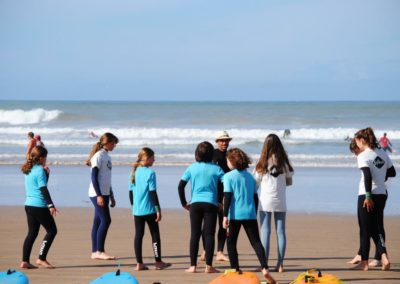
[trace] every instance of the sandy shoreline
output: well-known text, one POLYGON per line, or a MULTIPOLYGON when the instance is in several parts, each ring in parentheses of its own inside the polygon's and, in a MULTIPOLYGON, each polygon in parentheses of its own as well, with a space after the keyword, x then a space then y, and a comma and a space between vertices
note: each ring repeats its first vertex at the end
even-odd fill
MULTIPOLYGON (((93 279, 107 272, 114 271, 119 264, 122 270, 132 273, 140 283, 207 283, 218 275, 203 274, 204 263, 198 262, 200 273, 190 274, 183 272, 189 265, 189 216, 184 210, 164 210, 164 216, 160 226, 161 231, 163 260, 173 264, 172 268, 162 271, 154 270, 149 234, 147 228, 144 240, 143 249, 144 260, 150 267, 149 271, 137 272, 133 270, 135 263, 133 244, 133 220, 128 209, 112 209, 112 222, 106 244, 106 250, 119 258, 115 261, 90 261, 90 231, 92 219, 92 208, 60 208, 61 213, 56 220, 59 232, 47 258, 58 268, 54 270, 41 269, 25 271, 32 283, 88 283, 93 279)), ((400 218, 393 216, 386 217, 385 222, 389 255, 392 265, 391 271, 382 271, 376 268, 366 272, 348 270, 347 260, 354 256, 358 246, 358 227, 355 215, 289 214, 287 222, 287 247, 285 265, 286 271, 280 274, 273 272, 272 275, 281 283, 289 283, 300 273, 307 269, 316 267, 328 273, 333 273, 348 283, 398 283, 400 279, 400 218)), ((10 268, 17 269, 21 258, 22 244, 27 230, 25 214, 23 207, 4 207, 0 207, 0 249, 1 253, 0 264, 0 271, 10 268)), ((243 270, 253 270, 259 265, 256 257, 242 229, 239 244, 239 260, 243 270)), ((35 261, 39 249, 40 241, 45 233, 42 228, 32 252, 31 261, 35 261)), ((276 250, 275 237, 272 235, 270 267, 276 264, 276 250)), ((222 270, 229 268, 229 263, 214 261, 215 267, 222 270)), ((370 254, 374 253, 374 247, 370 254)))

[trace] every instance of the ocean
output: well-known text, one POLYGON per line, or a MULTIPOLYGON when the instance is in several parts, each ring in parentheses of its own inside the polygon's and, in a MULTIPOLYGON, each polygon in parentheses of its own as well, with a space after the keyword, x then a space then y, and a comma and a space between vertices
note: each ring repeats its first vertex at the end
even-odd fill
MULTIPOLYGON (((240 147, 256 161, 259 155, 265 137, 270 133, 274 133, 282 137, 285 129, 290 129, 291 135, 282 141, 295 167, 355 167, 355 159, 348 149, 349 142, 345 139, 351 137, 359 129, 371 126, 379 137, 386 131, 395 149, 400 144, 400 102, 88 102, 44 101, 0 101, 0 145, 2 149, 0 156, 0 165, 21 164, 24 160, 27 141, 27 133, 31 131, 40 135, 50 153, 47 161, 52 165, 83 165, 92 145, 98 140, 90 135, 91 132, 100 135, 105 132, 111 132, 119 138, 120 142, 112 154, 114 165, 128 165, 133 162, 139 149, 145 146, 150 147, 156 152, 156 164, 166 166, 188 165, 193 161, 195 148, 198 143, 204 141, 214 142, 215 133, 219 130, 226 130, 233 138, 230 147, 240 147)), ((400 161, 400 155, 396 152, 390 156, 397 166, 400 161)))
MULTIPOLYGON (((229 147, 239 147, 249 154, 256 163, 265 138, 270 132, 280 136, 295 170, 294 183, 288 190, 287 195, 289 212, 341 214, 356 214, 356 204, 360 172, 357 168, 355 156, 349 152, 349 138, 359 129, 371 126, 379 138, 385 131, 392 142, 395 151, 390 156, 399 172, 400 156, 396 150, 400 143, 400 102, 187 102, 89 102, 45 101, 0 101, 0 181, 0 205, 22 205, 24 201, 24 179, 19 169, 25 158, 28 131, 39 134, 49 151, 48 160, 51 170, 49 189, 57 206, 66 207, 91 207, 87 194, 90 177, 90 169, 84 165, 92 146, 98 140, 89 133, 100 135, 105 132, 112 132, 121 140, 111 155, 113 162, 113 186, 119 207, 129 207, 128 190, 128 176, 139 149, 146 146, 155 150, 157 182, 160 201, 163 208, 180 208, 177 185, 187 165, 194 161, 194 151, 197 144, 203 141, 214 142, 215 132, 225 129, 233 138, 229 147), (285 128, 290 130, 290 137, 282 138, 285 128)), ((398 177, 388 181, 389 197, 384 214, 400 216, 400 181, 398 177)), ((187 196, 191 195, 187 186, 187 196)))

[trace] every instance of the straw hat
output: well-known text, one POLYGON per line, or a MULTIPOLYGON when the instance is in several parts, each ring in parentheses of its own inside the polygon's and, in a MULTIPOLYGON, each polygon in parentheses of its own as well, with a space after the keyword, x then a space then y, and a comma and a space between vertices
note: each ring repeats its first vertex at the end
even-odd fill
POLYGON ((232 140, 232 137, 230 137, 227 131, 220 131, 216 133, 216 136, 215 141, 217 142, 219 140, 232 140))

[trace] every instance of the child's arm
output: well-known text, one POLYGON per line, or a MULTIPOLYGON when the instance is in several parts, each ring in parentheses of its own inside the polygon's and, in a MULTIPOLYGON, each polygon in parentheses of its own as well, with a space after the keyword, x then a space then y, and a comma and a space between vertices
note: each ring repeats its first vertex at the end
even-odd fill
POLYGON ((187 181, 181 180, 178 186, 178 190, 179 196, 181 203, 182 207, 185 207, 183 208, 188 209, 189 207, 187 206, 189 206, 186 199, 185 194, 185 187, 187 183, 187 181))
POLYGON ((129 198, 131 206, 133 206, 133 192, 131 189, 129 192, 129 198))
POLYGON ((396 175, 396 171, 393 165, 392 167, 391 167, 387 169, 385 181, 390 177, 395 177, 396 175))

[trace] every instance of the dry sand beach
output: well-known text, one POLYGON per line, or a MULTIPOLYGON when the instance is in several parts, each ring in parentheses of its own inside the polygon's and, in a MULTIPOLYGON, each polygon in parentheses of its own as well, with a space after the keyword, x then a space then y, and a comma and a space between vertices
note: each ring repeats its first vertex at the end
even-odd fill
MULTIPOLYGON (((203 273, 204 263, 198 262, 200 273, 192 274, 183 272, 189 265, 189 216, 184 210, 164 210, 161 224, 162 250, 163 260, 172 263, 172 267, 162 271, 155 271, 148 229, 146 232, 143 245, 145 262, 151 270, 138 272, 134 271, 135 262, 133 247, 133 220, 129 209, 112 209, 112 222, 106 243, 106 251, 118 257, 116 261, 90 260, 90 231, 93 212, 88 208, 59 208, 60 213, 56 218, 58 234, 48 256, 49 261, 58 268, 52 270, 44 269, 24 270, 32 284, 41 283, 86 283, 107 272, 115 271, 119 265, 122 270, 132 273, 140 283, 207 283, 219 275, 203 273)), ((349 270, 349 265, 345 263, 354 256, 358 247, 358 227, 356 217, 352 215, 294 214, 289 213, 287 221, 287 235, 288 241, 284 273, 271 272, 279 283, 289 283, 300 273, 309 268, 320 268, 323 272, 335 274, 347 283, 400 283, 400 219, 395 216, 386 217, 385 222, 389 255, 392 264, 390 272, 374 268, 367 272, 349 270)), ((21 257, 22 244, 27 230, 25 213, 23 207, 14 207, 2 206, 0 210, 0 249, 1 253, 0 264, 1 271, 11 268, 18 268, 21 257)), ((240 266, 246 271, 254 270, 258 265, 258 261, 242 229, 238 246, 240 266)), ((32 252, 31 261, 35 261, 44 232, 42 228, 32 252)), ((272 236, 270 267, 273 267, 276 261, 276 251, 275 238, 272 236)), ((216 268, 223 270, 229 268, 229 262, 214 262, 216 268)), ((375 251, 373 246, 370 255, 375 251)))

